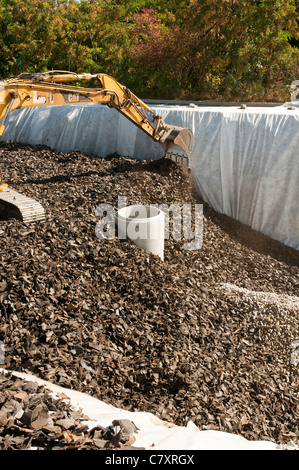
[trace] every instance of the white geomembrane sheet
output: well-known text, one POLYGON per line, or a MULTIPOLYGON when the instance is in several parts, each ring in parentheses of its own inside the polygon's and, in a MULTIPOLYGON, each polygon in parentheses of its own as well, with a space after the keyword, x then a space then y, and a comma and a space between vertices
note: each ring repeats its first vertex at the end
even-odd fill
MULTIPOLYGON (((190 165, 192 182, 205 201, 217 211, 232 217, 256 230, 293 248, 299 250, 299 107, 298 102, 272 107, 249 107, 245 109, 235 106, 190 107, 186 106, 152 106, 153 113, 161 114, 166 123, 189 128, 194 132, 194 142, 190 165), (291 105, 296 109, 287 109, 291 105)), ((150 159, 163 157, 163 148, 115 110, 99 104, 71 104, 73 105, 33 108, 26 108, 14 112, 10 115, 1 140, 17 141, 33 145, 42 144, 62 152, 78 150, 104 157, 114 153, 139 159, 150 159)))
MULTIPOLYGON (((256 441, 250 441, 238 435, 220 431, 208 430, 200 430, 190 421, 186 427, 180 426, 161 420, 151 413, 147 412, 132 412, 116 408, 86 394, 77 391, 64 388, 25 373, 13 372, 14 375, 28 381, 34 381, 44 386, 57 397, 62 393, 70 399, 69 403, 76 409, 81 409, 83 414, 90 418, 82 423, 91 429, 98 425, 107 428, 112 425, 112 420, 125 419, 130 419, 137 427, 139 431, 133 434, 136 440, 133 444, 134 447, 142 447, 146 450, 150 450, 154 452, 157 450, 281 450, 281 447, 273 442, 264 440, 256 441)), ((9 372, 0 368, 0 373, 9 372)))

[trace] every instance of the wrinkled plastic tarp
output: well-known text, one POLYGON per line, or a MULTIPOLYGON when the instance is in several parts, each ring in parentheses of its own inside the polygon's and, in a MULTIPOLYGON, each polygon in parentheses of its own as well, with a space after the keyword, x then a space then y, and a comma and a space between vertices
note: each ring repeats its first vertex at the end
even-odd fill
MULTIPOLYGON (((38 378, 29 374, 14 372, 15 375, 25 380, 34 381, 44 386, 56 396, 63 393, 63 395, 69 398, 71 404, 74 408, 82 411, 89 419, 83 422, 91 429, 98 425, 107 428, 112 425, 112 420, 123 419, 129 419, 135 424, 139 431, 134 434, 136 440, 133 444, 134 447, 142 447, 146 450, 150 450, 154 451, 159 450, 279 450, 279 446, 273 442, 264 440, 258 441, 249 441, 241 436, 220 431, 205 430, 201 431, 190 421, 186 427, 180 426, 161 420, 151 413, 147 412, 131 412, 114 407, 86 394, 76 391, 64 388, 38 378)), ((0 372, 8 372, 0 368, 0 372)))
MULTIPOLYGON (((299 213, 298 209, 299 195, 299 109, 297 101, 291 111, 287 105, 274 107, 248 107, 244 109, 237 107, 215 107, 153 106, 151 110, 161 115, 166 123, 190 128, 194 134, 194 145, 191 158, 191 180, 205 201, 217 211, 227 215, 295 249, 299 249, 299 213)), ((43 144, 62 152, 78 149, 82 151, 104 157, 114 153, 139 159, 151 159, 163 157, 162 147, 115 110, 99 104, 64 106, 22 109, 11 114, 1 140, 13 140, 30 144, 43 144)))

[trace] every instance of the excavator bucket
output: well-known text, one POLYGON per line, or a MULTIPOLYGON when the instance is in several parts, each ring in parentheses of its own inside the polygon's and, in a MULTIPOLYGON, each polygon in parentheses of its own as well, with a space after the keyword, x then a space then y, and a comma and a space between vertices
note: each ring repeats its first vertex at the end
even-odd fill
POLYGON ((191 152, 193 144, 193 132, 189 129, 176 126, 168 126, 168 132, 161 138, 160 142, 165 152, 165 158, 168 158, 177 163, 185 166, 189 167, 190 159, 191 152))

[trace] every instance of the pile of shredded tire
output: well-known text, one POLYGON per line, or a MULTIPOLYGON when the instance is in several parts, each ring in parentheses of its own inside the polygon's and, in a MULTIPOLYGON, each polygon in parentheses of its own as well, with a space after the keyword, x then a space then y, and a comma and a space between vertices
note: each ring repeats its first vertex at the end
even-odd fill
POLYGON ((27 449, 50 450, 140 450, 144 449, 130 445, 136 440, 133 434, 138 429, 133 422, 127 419, 113 420, 111 424, 105 428, 99 424, 90 429, 87 423, 89 416, 84 415, 81 409, 76 409, 71 405, 68 397, 63 393, 54 394, 44 386, 39 386, 36 382, 16 377, 11 371, 8 376, 4 371, 0 375, 0 427, 1 431, 0 440, 0 450, 23 450, 27 449))
MULTIPOLYGON (((84 392, 114 406, 132 411, 149 411, 164 420, 184 426, 192 419, 200 430, 219 430, 240 435, 250 440, 269 440, 278 444, 299 443, 298 419, 299 363, 299 252, 271 239, 228 217, 215 212, 194 193, 186 170, 169 160, 139 161, 115 155, 105 159, 75 151, 64 154, 45 147, 1 142, 0 157, 5 179, 10 187, 39 201, 46 210, 46 222, 26 225, 17 220, 0 221, 0 340, 4 346, 5 355, 3 367, 8 370, 29 373, 58 385, 84 392), (129 241, 113 237, 100 239, 95 232, 100 219, 95 210, 102 204, 109 204, 117 211, 119 196, 126 197, 126 204, 203 205, 203 243, 200 249, 186 250, 185 238, 171 235, 165 240, 164 263, 159 257, 144 251, 129 241)), ((46 442, 44 426, 39 437, 35 428, 32 442, 26 423, 7 403, 8 396, 19 403, 32 392, 19 382, 19 390, 11 378, 12 388, 0 391, 0 448, 26 448, 29 444, 46 442), (18 429, 18 445, 10 437, 18 429)), ((50 398, 39 398, 38 405, 51 410, 50 398)), ((70 419, 60 409, 56 411, 59 419, 70 419)), ((60 443, 64 432, 59 426, 60 443)))

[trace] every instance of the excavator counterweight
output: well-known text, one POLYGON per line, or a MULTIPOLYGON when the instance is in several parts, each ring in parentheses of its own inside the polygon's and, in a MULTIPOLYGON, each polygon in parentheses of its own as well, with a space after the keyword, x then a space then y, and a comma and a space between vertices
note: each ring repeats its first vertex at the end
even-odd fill
MULTIPOLYGON (((0 82, 0 137, 3 133, 8 114, 17 109, 28 107, 33 107, 65 105, 76 103, 99 103, 104 104, 115 109, 162 146, 164 153, 164 157, 188 167, 193 143, 193 135, 190 129, 166 124, 161 116, 157 115, 142 101, 126 87, 117 82, 114 78, 104 74, 77 74, 72 72, 58 71, 50 71, 42 73, 23 73, 15 77, 0 82), (70 85, 70 82, 77 82, 96 79, 99 86, 95 88, 88 88, 70 85)), ((40 204, 32 199, 21 195, 4 184, 0 171, 0 218, 6 218, 15 217, 27 222, 41 220, 45 218, 44 210, 40 204)))

